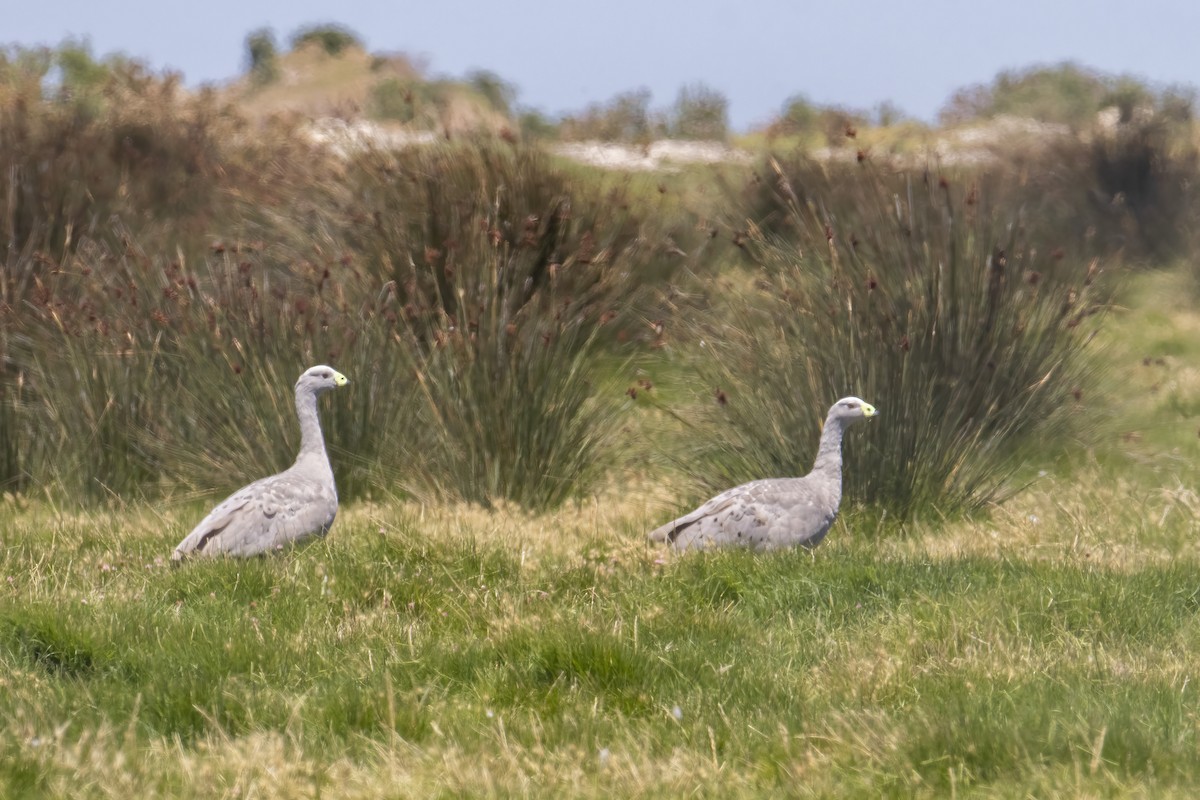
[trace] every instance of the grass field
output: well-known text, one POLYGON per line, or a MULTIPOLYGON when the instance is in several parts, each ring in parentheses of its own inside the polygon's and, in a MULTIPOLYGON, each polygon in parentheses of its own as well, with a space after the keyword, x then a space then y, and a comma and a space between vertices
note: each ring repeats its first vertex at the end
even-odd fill
MULTIPOLYGON (((192 502, 83 511, 45 499, 7 498, 0 516, 0 797, 47 797, 784 796, 1193 797, 1200 788, 1200 619, 1197 459, 1200 454, 1200 322, 1181 272, 1158 272, 1136 277, 1099 341, 1113 373, 1103 399, 1083 397, 1078 412, 1096 416, 1101 444, 1028 466, 1032 484, 989 515, 966 520, 921 519, 903 526, 850 508, 820 550, 760 555, 736 552, 676 558, 643 545, 643 534, 678 507, 648 468, 588 501, 545 514, 397 503, 345 507, 328 540, 275 559, 168 567, 164 558, 204 510, 192 502)), ((634 442, 633 464, 657 446, 649 439, 634 442)), ((886 426, 888 397, 872 398, 881 412, 886 426)))

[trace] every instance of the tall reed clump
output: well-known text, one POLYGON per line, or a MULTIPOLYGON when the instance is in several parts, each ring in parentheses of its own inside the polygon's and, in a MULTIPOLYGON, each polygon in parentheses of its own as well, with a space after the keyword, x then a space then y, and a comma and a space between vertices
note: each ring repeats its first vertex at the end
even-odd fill
POLYGON ((4 413, 12 416, 12 436, 0 442, 0 461, 13 485, 57 487, 84 499, 122 498, 173 490, 228 489, 288 465, 298 444, 291 388, 299 372, 313 363, 330 363, 351 377, 351 387, 326 401, 322 416, 343 498, 394 491, 447 495, 484 503, 503 499, 542 509, 588 492, 603 470, 621 393, 605 389, 622 327, 635 325, 654 284, 685 263, 678 246, 660 244, 664 232, 644 221, 614 194, 569 186, 557 168, 537 154, 470 146, 408 153, 339 167, 335 162, 274 163, 252 193, 257 203, 199 258, 142 247, 133 233, 84 240, 59 260, 27 251, 21 259, 41 259, 19 315, 5 316, 6 375, 4 413))
POLYGON ((383 290, 385 313, 403 342, 422 401, 411 410, 411 477, 418 491, 448 495, 486 504, 502 498, 535 508, 551 507, 589 490, 603 470, 621 393, 609 390, 603 356, 645 326, 659 288, 693 258, 680 248, 690 229, 674 210, 661 214, 640 207, 627 188, 569 176, 538 149, 475 143, 392 153, 369 151, 355 158, 343 180, 337 216, 293 235, 293 242, 311 240, 313 227, 358 253, 383 290))
POLYGON ((1111 131, 1097 134, 1091 144, 1090 163, 1098 181, 1095 202, 1103 202, 1109 215, 1117 217, 1122 224, 1106 228, 1121 232, 1125 248, 1142 261, 1157 266, 1193 256, 1200 241, 1197 237, 1200 208, 1200 152, 1196 145, 1191 124, 1181 127, 1155 119, 1123 122, 1111 131))
MULTIPOLYGON (((173 248, 202 237, 222 208, 220 194, 241 176, 238 166, 229 160, 229 141, 238 134, 238 118, 211 94, 184 95, 173 77, 159 78, 133 62, 103 68, 98 79, 84 86, 65 86, 52 93, 38 69, 12 69, 0 76, 0 236, 10 252, 26 247, 58 258, 85 240, 111 236, 114 216, 147 247, 154 241, 173 248)), ((17 276, 6 279, 5 290, 17 276)))
POLYGON ((95 473, 79 491, 104 495, 162 476, 161 468, 139 448, 128 446, 144 429, 136 423, 158 392, 154 370, 131 373, 129 353, 143 344, 137 338, 103 343, 95 330, 84 335, 77 313, 113 330, 137 330, 143 320, 130 319, 124 303, 141 300, 135 310, 143 316, 162 302, 157 280, 143 286, 141 274, 128 275, 129 286, 96 283, 133 251, 169 254, 156 260, 195 261, 206 251, 211 229, 230 224, 228 194, 251 204, 269 195, 272 186, 259 175, 264 153, 296 138, 271 129, 247 138, 240 118, 209 93, 183 94, 173 76, 158 77, 136 62, 117 58, 97 63, 83 48, 67 44, 56 50, 7 48, 0 55, 0 240, 5 248, 0 276, 0 486, 18 490, 87 470, 95 473), (71 353, 80 359, 67 374, 56 374, 71 353), (47 78, 56 63, 63 69, 56 83, 47 78), (151 389, 134 403, 138 387, 151 389), (107 373, 105 358, 119 358, 107 373))
POLYGON ((855 393, 880 406, 880 420, 857 432, 845 455, 848 494, 905 518, 923 512, 951 513, 972 510, 1005 496, 1012 478, 1029 459, 1053 457, 1049 445, 1076 431, 1094 366, 1086 350, 1097 309, 1096 262, 1082 263, 1050 242, 1031 241, 1020 211, 971 185, 956 185, 929 173, 889 173, 867 164, 844 168, 772 163, 770 172, 789 212, 784 234, 764 235, 751 225, 737 235, 757 266, 755 287, 729 302, 729 317, 695 331, 704 341, 698 371, 710 397, 704 422, 692 430, 698 440, 689 471, 710 489, 756 477, 804 474, 810 467, 825 410, 838 397, 855 393))
MULTIPOLYGON (((990 197, 992 205, 1010 206, 1019 217, 1027 239, 1066 249, 1075 257, 1110 259, 1118 255, 1125 266, 1160 266, 1188 256, 1197 247, 1191 232, 1197 228, 1197 188, 1200 184, 1200 151, 1193 142, 1191 128, 1153 119, 1124 122, 1109 129, 1098 128, 1085 135, 1048 136, 1042 140, 1000 141, 974 153, 979 162, 941 167, 941 173, 963 189, 990 197)), ((787 198, 778 191, 778 181, 767 169, 745 184, 723 187, 742 212, 743 219, 751 220, 765 233, 787 235, 794 225, 787 198)), ((865 163, 876 162, 867 150, 857 152, 865 163)), ((895 161, 911 166, 911 160, 899 155, 895 161)), ((796 187, 802 195, 807 187, 796 187)))
POLYGON ((291 389, 301 370, 314 363, 331 362, 353 377, 355 391, 339 395, 342 406, 331 401, 322 416, 344 496, 351 498, 370 490, 387 453, 388 432, 395 429, 411 382, 401 359, 390 355, 402 345, 374 322, 371 310, 345 301, 356 289, 352 266, 307 260, 283 265, 252 249, 223 249, 195 267, 182 261, 151 256, 131 245, 123 249, 86 241, 44 284, 10 332, 19 345, 10 352, 10 366, 24 395, 21 403, 11 407, 24 451, 33 454, 22 467, 25 482, 60 489, 75 498, 106 499, 158 494, 169 489, 227 489, 287 466, 299 445, 291 389))
POLYGON ((420 470, 405 477, 409 485, 422 494, 454 497, 487 505, 503 499, 534 510, 552 508, 590 492, 612 462, 614 434, 618 431, 621 393, 601 366, 600 332, 595 319, 557 320, 532 316, 501 326, 496 314, 465 330, 443 317, 434 329, 432 342, 420 341, 416 334, 430 330, 428 322, 405 330, 420 400, 410 433, 412 461, 420 470))
POLYGON ((1158 267, 1188 256, 1196 248, 1197 187, 1200 183, 1200 153, 1193 142, 1191 129, 1152 119, 1127 121, 1107 130, 1098 128, 1087 138, 1065 137, 1025 152, 1003 153, 1002 165, 989 168, 975 180, 990 183, 1023 206, 1032 236, 1078 252, 1110 258, 1117 253, 1125 265, 1158 267))

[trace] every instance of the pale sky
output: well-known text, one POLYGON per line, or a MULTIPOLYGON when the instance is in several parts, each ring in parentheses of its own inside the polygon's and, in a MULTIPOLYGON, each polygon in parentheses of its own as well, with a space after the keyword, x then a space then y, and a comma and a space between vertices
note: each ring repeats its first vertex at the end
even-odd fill
POLYGON ((990 80, 1002 69, 1072 60, 1111 73, 1130 73, 1158 84, 1200 85, 1200 2, 1189 0, 1001 0, 875 0, 806 2, 782 0, 612 0, 582 4, 568 0, 498 0, 482 3, 459 0, 343 0, 337 3, 299 0, 0 0, 0 44, 57 44, 66 37, 87 38, 98 56, 119 50, 155 68, 180 71, 188 85, 229 80, 243 70, 246 33, 263 26, 273 28, 282 47, 300 25, 333 21, 353 29, 373 52, 402 52, 423 57, 433 73, 459 77, 473 68, 490 69, 517 86, 519 103, 554 115, 640 87, 651 89, 655 108, 670 105, 682 85, 701 80, 729 98, 731 121, 738 130, 771 119, 788 97, 801 92, 814 101, 869 109, 888 99, 911 115, 930 121, 955 88, 990 80))

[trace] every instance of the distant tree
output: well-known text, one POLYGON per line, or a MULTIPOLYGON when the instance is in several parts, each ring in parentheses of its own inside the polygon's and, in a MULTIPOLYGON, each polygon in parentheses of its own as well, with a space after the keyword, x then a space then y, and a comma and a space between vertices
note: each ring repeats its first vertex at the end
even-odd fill
POLYGON ((889 100, 885 100, 877 105, 875 109, 875 115, 876 124, 881 127, 889 127, 900 123, 906 120, 908 116, 899 106, 889 100))
POLYGON ((495 110, 509 117, 517 95, 517 88, 511 83, 506 81, 494 72, 487 70, 476 70, 467 74, 466 79, 467 84, 484 97, 495 110))
POLYGON ((670 117, 670 132, 672 136, 685 139, 724 140, 728 134, 728 101, 722 93, 702 83, 695 83, 681 87, 670 117))
POLYGON ((812 131, 818 126, 820 109, 804 95, 798 94, 789 98, 784 102, 783 109, 779 122, 780 132, 790 135, 804 134, 812 131))
POLYGON ((560 125, 560 133, 567 139, 596 139, 608 141, 644 142, 663 132, 662 126, 650 109, 651 93, 646 87, 617 94, 606 103, 589 105, 583 112, 565 118, 560 125))
POLYGON ((14 45, 0 47, 0 85, 14 87, 36 84, 40 87, 54 64, 54 53, 50 48, 43 46, 31 48, 14 45))
POLYGON ((111 73, 109 67, 94 58, 89 43, 85 41, 68 40, 60 44, 54 55, 54 63, 58 68, 60 75, 60 86, 63 91, 70 93, 81 93, 97 87, 104 82, 111 73))
POLYGON ((603 138, 626 141, 641 141, 649 139, 651 135, 651 113, 650 109, 651 91, 643 87, 638 89, 621 93, 615 96, 608 105, 607 114, 607 129, 603 138))
POLYGON ((864 112, 838 106, 828 106, 821 109, 819 116, 819 127, 830 147, 838 147, 853 142, 859 129, 869 124, 869 116, 864 112))
POLYGON ((1189 86, 1172 86, 1167 88, 1161 93, 1158 103, 1158 112, 1168 123, 1190 124, 1194 118, 1197 99, 1197 90, 1189 86))
POLYGON ((965 87, 954 93, 939 114, 943 123, 958 123, 1006 114, 1077 126, 1090 125, 1099 110, 1110 105, 1117 105, 1128 111, 1142 98, 1153 97, 1153 92, 1143 82, 1127 77, 1112 77, 1071 62, 1065 62, 1054 66, 1039 66, 1021 70, 1000 72, 991 84, 965 87))
POLYGON ((524 109, 518 113, 518 124, 522 137, 528 139, 552 139, 559 133, 557 124, 540 111, 533 109, 524 109))
POLYGON ((1139 109, 1153 109, 1155 105, 1154 92, 1143 82, 1125 76, 1116 78, 1113 86, 1109 90, 1100 100, 1099 108, 1114 107, 1118 110, 1120 122, 1125 123, 1133 121, 1139 109))
POLYGON ((268 27, 263 27, 255 30, 248 34, 245 41, 248 73, 256 84, 265 84, 276 80, 278 76, 278 53, 274 31, 268 27))
POLYGON ((299 29, 291 36, 291 45, 293 50, 314 43, 318 45, 327 53, 332 56, 337 56, 349 47, 363 48, 363 43, 360 37, 348 28, 339 24, 331 23, 306 26, 299 29))

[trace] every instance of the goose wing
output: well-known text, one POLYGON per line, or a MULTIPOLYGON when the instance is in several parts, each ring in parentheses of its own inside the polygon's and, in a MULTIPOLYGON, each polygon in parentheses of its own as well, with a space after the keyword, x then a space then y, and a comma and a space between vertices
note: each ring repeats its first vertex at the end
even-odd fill
POLYGON ((836 515, 837 506, 817 484, 804 478, 759 480, 728 490, 713 498, 697 509, 652 531, 648 537, 651 542, 670 543, 677 549, 702 549, 727 546, 746 546, 758 550, 798 545, 813 547, 824 537, 836 515))
POLYGON ((310 537, 326 533, 333 522, 337 509, 337 497, 333 487, 290 470, 247 485, 222 502, 189 533, 173 552, 172 559, 177 561, 187 557, 202 555, 249 556, 260 554, 310 537))

